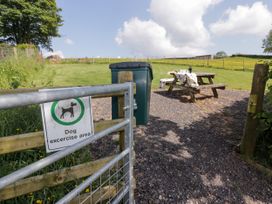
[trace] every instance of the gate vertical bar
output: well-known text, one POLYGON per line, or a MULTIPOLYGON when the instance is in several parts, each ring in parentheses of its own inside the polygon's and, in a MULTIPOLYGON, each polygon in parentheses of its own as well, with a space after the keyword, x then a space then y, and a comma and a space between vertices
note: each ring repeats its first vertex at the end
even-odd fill
POLYGON ((133 165, 134 163, 133 159, 133 155, 134 147, 133 149, 134 144, 133 131, 133 113, 134 109, 133 83, 131 82, 129 82, 129 88, 127 92, 125 92, 125 96, 124 100, 125 104, 124 110, 125 108, 125 119, 129 119, 129 122, 125 129, 125 147, 130 149, 129 156, 129 167, 128 171, 129 171, 128 175, 129 175, 128 179, 129 189, 129 203, 134 203, 134 190, 132 186, 133 186, 133 165))

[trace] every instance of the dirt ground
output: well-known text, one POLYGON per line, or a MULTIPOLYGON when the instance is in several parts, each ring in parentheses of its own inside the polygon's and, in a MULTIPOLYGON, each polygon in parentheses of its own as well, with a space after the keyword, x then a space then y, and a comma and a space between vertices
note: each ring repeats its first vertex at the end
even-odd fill
MULTIPOLYGON (((180 92, 173 92, 171 95, 164 91, 154 91, 151 96, 150 113, 150 119, 147 126, 140 126, 135 129, 135 149, 136 153, 135 174, 137 188, 135 192, 136 203, 249 203, 272 203, 272 182, 259 172, 241 160, 238 154, 234 151, 235 147, 239 142, 242 134, 246 115, 247 102, 249 93, 245 91, 236 91, 226 90, 224 91, 219 91, 219 98, 207 97, 211 92, 204 96, 199 95, 196 103, 190 103, 186 97, 181 97, 180 92)), ((110 99, 99 99, 94 101, 94 107, 95 119, 99 120, 101 116, 109 118, 111 114, 108 110, 110 105, 110 99)))

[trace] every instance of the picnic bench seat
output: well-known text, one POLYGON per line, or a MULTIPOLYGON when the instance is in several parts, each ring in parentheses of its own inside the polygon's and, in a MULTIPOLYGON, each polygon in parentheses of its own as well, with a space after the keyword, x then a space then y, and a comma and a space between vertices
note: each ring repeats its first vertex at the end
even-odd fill
POLYGON ((191 101, 195 102, 196 98, 195 99, 195 94, 200 93, 201 90, 207 89, 211 89, 215 98, 218 98, 218 94, 217 89, 225 89, 226 86, 223 84, 214 84, 212 79, 216 76, 215 75, 214 73, 196 73, 199 86, 195 87, 191 87, 183 85, 178 83, 179 81, 176 75, 176 72, 168 72, 173 76, 172 80, 168 79, 165 84, 165 85, 169 85, 169 87, 168 92, 172 92, 173 88, 177 88, 186 92, 190 95, 191 99, 191 101), (208 79, 208 83, 204 83, 203 78, 207 78, 208 79))

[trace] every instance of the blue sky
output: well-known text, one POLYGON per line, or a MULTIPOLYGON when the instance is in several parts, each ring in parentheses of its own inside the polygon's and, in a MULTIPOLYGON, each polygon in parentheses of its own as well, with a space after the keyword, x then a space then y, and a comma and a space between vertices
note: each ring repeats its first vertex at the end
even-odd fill
POLYGON ((221 50, 225 50, 228 54, 239 53, 261 54, 262 50, 261 46, 262 40, 272 27, 272 0, 266 0, 261 1, 245 0, 142 0, 133 1, 129 0, 117 0, 113 1, 99 0, 86 1, 82 0, 75 1, 57 0, 58 7, 62 8, 61 14, 65 23, 60 29, 61 38, 53 38, 53 48, 55 52, 66 57, 141 57, 176 57, 206 54, 213 54, 221 50))

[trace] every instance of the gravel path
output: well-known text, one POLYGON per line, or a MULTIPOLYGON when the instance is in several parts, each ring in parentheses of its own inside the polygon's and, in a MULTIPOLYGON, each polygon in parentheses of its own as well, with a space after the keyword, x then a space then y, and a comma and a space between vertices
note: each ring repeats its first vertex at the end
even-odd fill
MULTIPOLYGON (((235 152, 234 148, 238 144, 242 134, 246 113, 246 109, 248 96, 248 92, 242 91, 234 91, 226 90, 219 92, 219 99, 211 98, 203 98, 199 96, 199 100, 195 103, 189 103, 187 98, 181 98, 178 92, 170 94, 160 91, 153 92, 151 98, 150 120, 148 125, 136 128, 135 133, 135 148, 136 154, 135 175, 137 184, 137 188, 135 192, 136 203, 272 203, 272 182, 270 181, 252 167, 243 162, 235 152)), ((111 114, 105 106, 110 106, 110 100, 106 99, 94 100, 94 109, 95 117, 98 121, 102 114, 104 118, 109 119, 111 114)))

